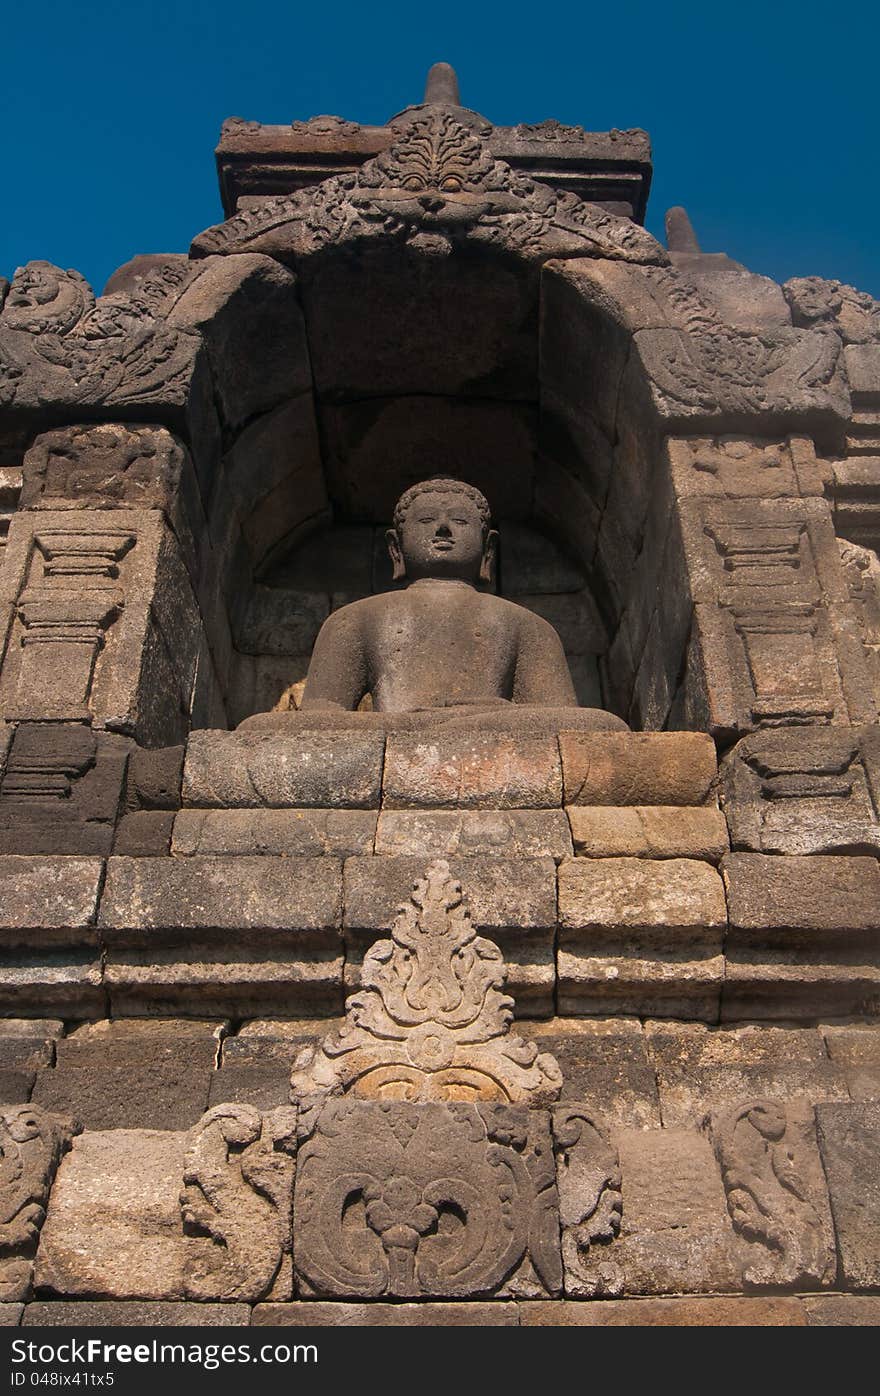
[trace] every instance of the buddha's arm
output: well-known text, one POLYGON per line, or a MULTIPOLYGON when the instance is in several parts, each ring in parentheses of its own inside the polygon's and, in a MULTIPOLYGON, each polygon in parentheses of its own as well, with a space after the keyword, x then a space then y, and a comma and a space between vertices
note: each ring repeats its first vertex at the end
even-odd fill
POLYGON ((521 623, 519 649, 514 681, 513 699, 515 703, 549 707, 577 707, 577 700, 562 643, 555 629, 540 617, 528 612, 521 623))
POLYGON ((318 635, 311 658, 302 703, 303 709, 327 708, 354 711, 369 687, 367 660, 361 620, 354 606, 346 606, 325 621, 318 635))

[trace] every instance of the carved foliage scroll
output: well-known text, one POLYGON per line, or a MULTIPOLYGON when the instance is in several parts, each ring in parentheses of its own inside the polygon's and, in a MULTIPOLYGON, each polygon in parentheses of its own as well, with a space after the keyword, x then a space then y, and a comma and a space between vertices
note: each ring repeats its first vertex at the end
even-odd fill
POLYGON ((711 1136, 722 1173, 728 1208, 734 1228, 745 1244, 744 1281, 754 1286, 807 1287, 831 1283, 836 1271, 836 1256, 827 1193, 818 1153, 812 1111, 797 1117, 793 1108, 775 1100, 753 1100, 711 1118, 711 1136))
POLYGON ((622 1292, 624 1271, 615 1261, 612 1243, 620 1231, 622 1212, 621 1174, 618 1155, 601 1122, 579 1106, 558 1106, 553 1109, 553 1131, 556 1150, 565 1292, 580 1297, 614 1296, 622 1292))
POLYGON ((45 1217, 49 1193, 61 1158, 80 1129, 79 1124, 59 1118, 30 1105, 4 1107, 0 1112, 0 1301, 11 1301, 25 1299, 29 1292, 38 1237, 45 1217))
POLYGON ((337 1296, 417 1298, 498 1294, 506 1282, 515 1292, 554 1294, 561 1288, 556 1182, 547 1114, 510 1106, 377 1102, 349 1099, 327 1103, 299 1154, 294 1205, 296 1232, 295 1267, 304 1292, 337 1296))
POLYGON ((185 1234, 193 1238, 186 1268, 186 1291, 188 1298, 254 1301, 266 1297, 287 1298, 290 1290, 291 1212, 296 1135, 296 1110, 285 1106, 264 1115, 247 1105, 229 1104, 212 1108, 192 1131, 185 1160, 184 1187, 180 1200, 185 1234))

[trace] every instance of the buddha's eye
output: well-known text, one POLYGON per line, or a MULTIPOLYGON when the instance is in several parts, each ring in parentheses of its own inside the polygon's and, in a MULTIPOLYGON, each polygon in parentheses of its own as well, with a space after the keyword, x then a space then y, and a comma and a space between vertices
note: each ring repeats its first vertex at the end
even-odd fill
POLYGON ((442 192, 449 193, 461 192, 462 186, 462 181, 458 176, 450 175, 443 179, 440 187, 442 192))

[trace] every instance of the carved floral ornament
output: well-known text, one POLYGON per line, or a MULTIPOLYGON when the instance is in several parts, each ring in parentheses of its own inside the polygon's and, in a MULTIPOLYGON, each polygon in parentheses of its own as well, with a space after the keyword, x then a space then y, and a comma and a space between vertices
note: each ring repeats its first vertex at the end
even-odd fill
POLYGON ((265 200, 198 236, 193 243, 193 256, 258 250, 293 260, 308 256, 326 246, 354 243, 380 235, 395 237, 435 252, 449 251, 453 243, 466 240, 497 245, 529 256, 590 255, 642 263, 667 264, 667 252, 642 228, 626 218, 607 213, 567 192, 557 191, 516 173, 509 165, 494 158, 478 131, 463 123, 451 111, 437 108, 396 123, 392 147, 351 174, 332 178, 313 188, 265 200))
POLYGON ((401 906, 388 939, 377 941, 364 957, 360 990, 347 1000, 345 1022, 338 1034, 329 1036, 318 1049, 307 1048, 296 1060, 291 1081, 292 1100, 313 1103, 344 1092, 381 1099, 434 1100, 484 1100, 544 1106, 558 1096, 563 1081, 555 1059, 510 1032, 514 1001, 502 991, 507 970, 498 946, 475 932, 460 883, 451 876, 448 864, 441 860, 430 865, 424 878, 415 881, 409 901, 401 906))

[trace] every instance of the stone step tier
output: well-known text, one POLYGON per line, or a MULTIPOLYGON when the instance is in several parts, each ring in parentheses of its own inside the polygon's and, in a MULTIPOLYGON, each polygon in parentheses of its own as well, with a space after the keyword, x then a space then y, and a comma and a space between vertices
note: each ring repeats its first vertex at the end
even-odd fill
POLYGON ((445 857, 465 887, 477 923, 504 951, 518 1016, 634 1014, 727 1023, 750 1018, 802 1018, 880 1012, 880 872, 875 856, 787 856, 730 850, 725 815, 720 811, 714 745, 700 733, 561 733, 553 737, 368 732, 193 733, 174 782, 161 776, 169 753, 138 752, 141 785, 152 760, 152 809, 134 808, 120 821, 110 857, 15 853, 0 856, 0 1013, 73 1018, 172 1014, 233 1017, 337 1013, 358 983, 363 952, 384 932, 430 858, 445 857))

